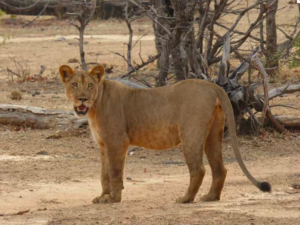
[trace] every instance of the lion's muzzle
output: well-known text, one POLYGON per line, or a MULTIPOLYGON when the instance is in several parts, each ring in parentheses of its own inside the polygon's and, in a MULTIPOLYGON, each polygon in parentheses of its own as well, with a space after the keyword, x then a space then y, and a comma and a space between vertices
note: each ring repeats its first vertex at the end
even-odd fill
POLYGON ((83 105, 77 106, 79 107, 74 106, 74 110, 77 115, 80 116, 84 116, 88 113, 89 109, 88 107, 82 104, 83 105))

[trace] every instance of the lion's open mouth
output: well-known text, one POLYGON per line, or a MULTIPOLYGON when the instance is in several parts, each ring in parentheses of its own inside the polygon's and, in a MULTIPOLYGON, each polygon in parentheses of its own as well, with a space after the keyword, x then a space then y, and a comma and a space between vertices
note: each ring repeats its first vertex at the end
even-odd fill
POLYGON ((86 115, 88 113, 89 109, 89 108, 84 105, 81 105, 77 107, 75 105, 74 107, 74 111, 75 111, 77 115, 86 115))

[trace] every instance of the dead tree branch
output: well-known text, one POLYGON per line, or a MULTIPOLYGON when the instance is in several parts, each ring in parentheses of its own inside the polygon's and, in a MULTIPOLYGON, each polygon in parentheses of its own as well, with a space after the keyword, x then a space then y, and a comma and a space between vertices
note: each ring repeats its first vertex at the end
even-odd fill
MULTIPOLYGON (((300 85, 294 85, 286 84, 286 85, 281 87, 270 90, 268 96, 269 94, 269 100, 273 99, 277 97, 287 93, 291 93, 300 92, 300 85)), ((261 95, 260 97, 262 97, 261 95)))
POLYGON ((38 0, 36 1, 31 5, 24 7, 16 7, 6 3, 2 0, 0 0, 0 4, 1 4, 12 9, 20 11, 25 11, 34 7, 38 4, 44 0, 38 0))
POLYGON ((153 6, 152 8, 151 6, 149 11, 146 10, 141 6, 133 0, 127 0, 130 2, 141 10, 146 13, 147 16, 157 24, 163 28, 168 35, 171 35, 171 32, 164 26, 154 17, 152 13, 156 14, 155 9, 154 11, 153 6))
POLYGON ((264 104, 260 122, 263 123, 267 112, 269 109, 269 98, 268 94, 269 90, 269 85, 268 76, 261 62, 257 56, 257 54, 255 54, 251 59, 251 65, 253 66, 259 71, 263 78, 264 94, 264 104))
MULTIPOLYGON (((121 76, 121 78, 125 78, 129 76, 133 73, 148 65, 149 64, 153 63, 156 60, 160 57, 160 54, 158 54, 154 56, 149 56, 148 60, 146 62, 142 62, 142 64, 140 64, 134 67, 133 68, 132 70, 121 76)), ((121 56, 122 58, 122 55, 121 56)))
POLYGON ((70 13, 67 15, 73 16, 73 21, 69 21, 69 24, 77 28, 79 32, 79 47, 80 53, 81 65, 83 70, 87 70, 87 66, 85 58, 84 45, 84 34, 86 26, 88 25, 92 18, 95 12, 97 0, 91 0, 91 2, 90 3, 79 1, 77 1, 74 3, 78 9, 76 13, 70 13), (79 25, 74 23, 76 19, 79 23, 79 25))
POLYGON ((50 2, 50 0, 48 0, 41 12, 32 20, 22 26, 23 28, 31 24, 39 18, 44 12, 47 8, 50 2))

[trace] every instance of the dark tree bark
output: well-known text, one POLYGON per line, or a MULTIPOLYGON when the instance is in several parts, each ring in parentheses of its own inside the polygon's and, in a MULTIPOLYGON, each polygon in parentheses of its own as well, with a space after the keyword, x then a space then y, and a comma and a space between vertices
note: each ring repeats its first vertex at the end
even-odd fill
POLYGON ((266 60, 267 58, 266 67, 269 68, 275 68, 268 71, 269 76, 274 76, 279 64, 279 61, 277 51, 277 37, 276 18, 276 14, 278 6, 278 0, 268 0, 268 2, 266 6, 268 10, 271 12, 267 15, 266 20, 266 60))
MULTIPOLYGON (((201 59, 199 51, 195 48, 194 26, 193 28, 194 20, 194 12, 197 1, 179 0, 171 0, 171 6, 169 1, 160 0, 160 4, 154 5, 159 11, 159 6, 164 7, 164 5, 167 10, 163 13, 167 16, 174 15, 174 19, 168 21, 166 18, 162 18, 159 22, 169 29, 171 33, 167 34, 163 28, 161 33, 161 31, 156 32, 156 36, 158 51, 161 50, 162 55, 159 64, 159 68, 161 69, 157 85, 165 84, 164 80, 167 78, 167 68, 171 63, 168 54, 172 56, 172 64, 174 68, 176 80, 183 80, 187 78, 198 78, 202 76, 201 63, 200 65, 201 59), (174 10, 170 14, 170 6, 174 10), (160 38, 163 33, 164 38, 160 38), (163 4, 167 3, 167 5, 163 4)), ((155 22, 153 26, 157 25, 155 22)))
POLYGON ((166 5, 165 0, 151 0, 151 4, 157 11, 157 16, 159 16, 160 17, 156 20, 162 25, 158 25, 158 24, 154 22, 153 27, 155 35, 155 42, 158 54, 160 54, 160 56, 158 60, 157 66, 160 70, 159 76, 156 83, 156 86, 162 86, 166 85, 167 76, 169 71, 170 59, 169 60, 170 52, 170 38, 169 36, 163 28, 162 26, 169 30, 170 29, 170 25, 167 20, 163 17, 167 17, 168 14, 166 10, 166 5))
POLYGON ((170 53, 169 48, 169 43, 166 41, 165 40, 162 44, 161 53, 158 63, 159 63, 160 71, 159 76, 156 83, 156 86, 165 86, 167 83, 167 78, 169 70, 170 59, 169 58, 170 53))
MULTIPOLYGON (((191 27, 189 23, 189 21, 193 22, 193 17, 189 16, 187 16, 185 12, 186 8, 187 1, 186 0, 180 1, 176 0, 172 0, 172 5, 174 8, 174 15, 176 19, 176 26, 174 27, 173 36, 173 41, 172 45, 173 45, 171 54, 175 72, 175 76, 177 80, 183 80, 187 78, 188 76, 189 69, 188 64, 188 55, 186 51, 187 41, 187 39, 183 37, 183 34, 188 32, 186 31, 191 27)), ((193 28, 189 31, 193 34, 194 34, 194 30, 193 28)))
POLYGON ((189 69, 188 66, 188 60, 183 48, 182 49, 182 45, 179 45, 172 49, 171 53, 172 57, 172 61, 174 69, 176 80, 183 80, 187 78, 189 69))
POLYGON ((204 34, 206 27, 210 22, 208 16, 209 9, 211 2, 211 0, 207 0, 205 5, 205 0, 200 0, 198 7, 200 8, 198 10, 199 14, 198 31, 196 43, 196 46, 199 50, 201 54, 204 52, 203 46, 204 34))
MULTIPOLYGON (((156 23, 154 21, 153 24, 153 28, 155 36, 155 43, 158 54, 160 54, 162 51, 162 43, 163 45, 161 38, 159 36, 164 32, 162 27, 156 23)), ((151 3, 150 3, 156 10, 157 8, 157 15, 160 16, 165 16, 165 14, 163 8, 164 6, 162 0, 151 0, 151 3)), ((160 64, 158 59, 157 67, 160 68, 160 64)), ((158 22, 162 22, 164 21, 160 21, 158 22)))
MULTIPOLYGON (((265 44, 264 33, 264 23, 261 23, 260 26, 260 48, 263 53, 266 54, 265 44)), ((263 3, 261 3, 260 6, 260 13, 262 14, 266 11, 265 7, 263 3)), ((257 0, 258 2, 261 0, 257 0)))
POLYGON ((182 80, 186 78, 191 76, 189 72, 190 70, 197 78, 202 73, 201 69, 196 57, 197 53, 197 50, 195 50, 195 42, 194 33, 195 33, 193 24, 194 20, 194 10, 196 3, 195 1, 191 1, 183 0, 182 1, 176 0, 172 0, 173 5, 177 22, 177 24, 175 28, 177 32, 177 36, 176 39, 180 41, 180 45, 176 48, 179 48, 180 52, 181 59, 172 55, 174 59, 178 59, 173 63, 177 65, 181 62, 182 66, 182 70, 175 68, 175 73, 177 80, 182 80))

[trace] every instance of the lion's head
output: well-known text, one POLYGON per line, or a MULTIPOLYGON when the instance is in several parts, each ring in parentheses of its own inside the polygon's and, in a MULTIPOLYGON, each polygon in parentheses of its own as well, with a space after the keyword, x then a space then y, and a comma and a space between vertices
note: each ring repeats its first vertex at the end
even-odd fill
POLYGON ((75 70, 73 71, 70 67, 66 65, 62 65, 59 69, 59 71, 62 81, 65 85, 66 93, 67 97, 73 102, 76 115, 81 116, 85 116, 93 105, 96 100, 98 96, 99 90, 99 85, 104 74, 105 70, 103 66, 97 66, 92 69, 91 72, 79 70, 75 70))

